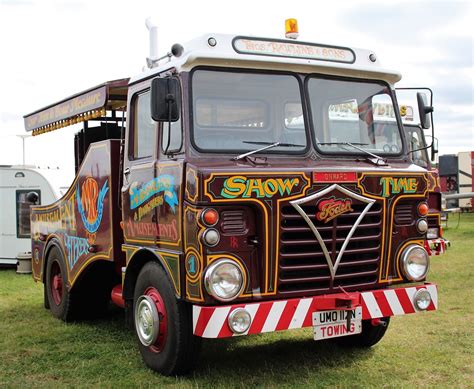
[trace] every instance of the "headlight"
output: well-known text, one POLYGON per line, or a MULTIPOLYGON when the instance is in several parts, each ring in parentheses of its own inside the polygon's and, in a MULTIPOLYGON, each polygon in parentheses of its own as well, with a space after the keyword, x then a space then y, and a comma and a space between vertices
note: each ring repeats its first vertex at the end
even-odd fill
POLYGON ((249 312, 243 308, 237 308, 232 311, 228 317, 228 324, 232 331, 236 334, 242 334, 248 330, 250 326, 251 322, 251 316, 249 312))
POLYGON ((401 257, 402 267, 406 278, 412 281, 419 281, 425 278, 427 273, 429 269, 429 258, 428 254, 424 248, 420 246, 414 245, 409 245, 404 251, 401 257))
POLYGON ((423 288, 418 290, 417 291, 414 296, 414 301, 415 307, 419 310, 427 310, 431 302, 431 296, 427 289, 423 288))
POLYGON ((428 228, 427 233, 427 239, 435 239, 439 237, 439 232, 438 228, 428 228))
POLYGON ((220 259, 210 265, 205 273, 204 281, 207 292, 219 301, 228 301, 233 299, 240 295, 244 287, 242 271, 240 267, 235 261, 228 259, 220 259))

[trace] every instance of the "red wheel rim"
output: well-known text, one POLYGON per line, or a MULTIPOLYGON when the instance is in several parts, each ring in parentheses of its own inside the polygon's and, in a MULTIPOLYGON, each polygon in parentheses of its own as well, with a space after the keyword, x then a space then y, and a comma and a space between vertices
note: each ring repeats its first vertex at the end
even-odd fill
POLYGON ((163 299, 161 295, 156 288, 150 287, 145 290, 144 295, 148 296, 154 301, 156 309, 157 309, 159 318, 159 333, 157 338, 154 344, 148 347, 150 350, 156 353, 158 353, 162 351, 166 343, 167 331, 167 314, 165 304, 163 299))
POLYGON ((63 281, 60 267, 57 261, 54 261, 51 267, 50 282, 50 287, 51 293, 53 300, 56 305, 60 305, 62 300, 63 294, 63 281))

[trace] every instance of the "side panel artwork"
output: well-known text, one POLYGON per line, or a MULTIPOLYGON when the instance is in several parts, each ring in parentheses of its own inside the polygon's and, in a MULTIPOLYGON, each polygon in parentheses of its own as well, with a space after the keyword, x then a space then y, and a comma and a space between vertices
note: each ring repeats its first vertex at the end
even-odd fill
POLYGON ((127 192, 122 194, 123 203, 124 237, 125 243, 140 246, 165 247, 179 250, 181 243, 181 221, 182 207, 180 203, 182 198, 182 163, 163 163, 159 162, 157 166, 157 175, 153 177, 155 169, 152 164, 140 168, 136 166, 131 174, 129 186, 127 192))
POLYGON ((117 261, 119 268, 122 255, 118 249, 120 245, 120 236, 113 230, 119 226, 115 218, 117 213, 117 189, 119 150, 119 141, 106 141, 92 144, 74 182, 64 197, 54 204, 44 207, 33 207, 31 215, 32 246, 33 258, 33 275, 35 279, 41 280, 44 272, 45 248, 54 237, 58 241, 66 263, 68 274, 68 284, 72 286, 80 274, 88 264, 96 260, 117 261))

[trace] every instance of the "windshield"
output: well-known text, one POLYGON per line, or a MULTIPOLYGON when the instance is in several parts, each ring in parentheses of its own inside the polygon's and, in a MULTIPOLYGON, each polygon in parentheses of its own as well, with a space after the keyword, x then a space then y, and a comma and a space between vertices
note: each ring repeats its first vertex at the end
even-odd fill
POLYGON ((192 80, 193 118, 193 142, 198 149, 206 151, 223 152, 229 151, 237 153, 259 149, 264 145, 274 145, 264 151, 267 153, 282 152, 287 153, 300 153, 307 148, 307 139, 303 117, 300 87, 298 80, 295 76, 284 74, 272 74, 203 70, 194 71, 192 80))
POLYGON ((362 153, 348 146, 347 142, 351 143, 366 151, 377 154, 390 155, 400 154, 402 150, 402 142, 389 89, 384 83, 324 79, 313 76, 307 81, 307 88, 313 124, 313 130, 317 148, 323 153, 362 153))

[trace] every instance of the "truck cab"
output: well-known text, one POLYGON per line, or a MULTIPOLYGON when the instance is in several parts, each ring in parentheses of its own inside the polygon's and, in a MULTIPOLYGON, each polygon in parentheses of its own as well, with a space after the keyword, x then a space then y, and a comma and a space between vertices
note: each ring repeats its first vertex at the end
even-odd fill
POLYGON ((148 367, 167 375, 188 372, 197 358, 200 339, 239 336, 312 326, 315 340, 334 338, 339 344, 369 347, 383 338, 391 316, 437 309, 437 286, 426 281, 430 259, 424 245, 427 230, 429 171, 413 162, 403 128, 394 88, 401 74, 381 67, 373 51, 278 39, 208 34, 184 45, 175 45, 165 57, 148 59, 149 68, 138 76, 104 84, 25 117, 26 128, 38 134, 79 122, 86 123, 76 143, 77 177, 69 192, 51 208, 35 207, 32 212, 33 278, 45 283, 45 304, 58 319, 70 320, 110 299, 124 308, 137 337, 140 352, 148 367), (75 108, 65 117, 58 115, 66 105, 75 108), (376 119, 381 112, 390 112, 390 119, 376 119), (102 124, 90 128, 94 119, 102 124))

